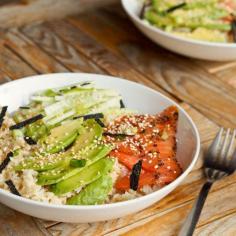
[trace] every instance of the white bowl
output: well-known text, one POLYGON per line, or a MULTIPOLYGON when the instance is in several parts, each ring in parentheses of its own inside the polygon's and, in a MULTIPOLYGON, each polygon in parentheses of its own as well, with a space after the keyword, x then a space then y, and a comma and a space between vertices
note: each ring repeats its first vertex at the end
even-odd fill
POLYGON ((54 205, 31 200, 17 196, 0 189, 0 202, 16 210, 32 216, 49 220, 65 222, 90 222, 108 220, 124 216, 136 212, 145 208, 160 200, 178 186, 192 169, 198 157, 200 146, 199 134, 193 122, 186 112, 176 103, 162 94, 144 86, 136 83, 109 76, 92 74, 70 73, 62 73, 58 74, 51 74, 35 76, 30 77, 11 82, 0 86, 0 105, 8 105, 10 112, 27 103, 31 94, 35 92, 43 89, 62 86, 72 84, 83 81, 95 81, 96 86, 106 88, 115 88, 120 92, 127 107, 136 109, 143 113, 155 114, 161 111, 168 106, 175 105, 179 108, 179 117, 177 137, 178 138, 177 153, 177 158, 181 165, 184 171, 177 179, 168 185, 157 191, 148 195, 132 200, 116 203, 93 206, 78 206, 54 205))
POLYGON ((151 25, 145 22, 139 18, 139 16, 142 6, 142 0, 121 0, 124 9, 130 18, 136 26, 138 28, 148 37, 153 41, 158 44, 165 48, 177 53, 190 57, 207 60, 220 61, 227 61, 236 59, 236 43, 218 43, 195 40, 183 38, 166 32, 151 25))

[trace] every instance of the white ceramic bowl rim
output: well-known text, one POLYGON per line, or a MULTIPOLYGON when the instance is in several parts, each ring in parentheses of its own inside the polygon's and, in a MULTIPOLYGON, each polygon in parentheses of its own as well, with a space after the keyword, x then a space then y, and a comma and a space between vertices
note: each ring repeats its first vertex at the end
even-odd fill
MULTIPOLYGON (((144 200, 157 193, 165 192, 165 189, 170 187, 175 184, 176 181, 185 178, 187 174, 191 171, 197 160, 200 150, 200 139, 198 131, 194 123, 190 117, 185 111, 182 107, 181 107, 175 102, 166 96, 157 91, 143 85, 130 81, 129 82, 137 86, 144 87, 148 90, 159 94, 159 95, 172 103, 186 116, 192 127, 195 134, 196 140, 196 147, 193 159, 189 165, 186 169, 179 177, 169 184, 158 190, 144 196, 129 200, 120 202, 106 204, 98 205, 86 205, 82 206, 68 205, 60 205, 41 202, 25 198, 25 197, 18 196, 8 192, 0 188, 0 194, 4 195, 18 201, 32 205, 47 207, 55 209, 72 209, 76 210, 81 209, 81 210, 90 209, 96 209, 111 208, 125 205, 130 202, 139 204, 138 203, 144 200)), ((116 78, 116 77, 105 75, 85 73, 53 73, 49 74, 38 75, 25 77, 23 79, 33 80, 36 79, 46 79, 49 77, 54 77, 58 74, 63 75, 70 75, 72 74, 80 76, 84 76, 88 75, 92 78, 104 77, 111 78, 116 78)), ((2 85, 0 86, 1 88, 6 87, 13 86, 22 81, 23 80, 19 79, 2 85)), ((124 79, 118 78, 119 80, 128 81, 124 79)))
MULTIPOLYGON (((191 43, 197 45, 207 46, 212 47, 233 48, 236 48, 236 43, 221 43, 204 41, 192 39, 190 39, 178 36, 171 33, 170 33, 146 23, 135 14, 127 7, 127 0, 123 0, 121 0, 123 8, 126 10, 129 15, 133 18, 140 24, 144 27, 148 28, 150 30, 160 34, 167 37, 173 38, 176 40, 181 41, 187 43, 191 43)), ((128 0, 129 1, 138 1, 136 0, 128 0)))

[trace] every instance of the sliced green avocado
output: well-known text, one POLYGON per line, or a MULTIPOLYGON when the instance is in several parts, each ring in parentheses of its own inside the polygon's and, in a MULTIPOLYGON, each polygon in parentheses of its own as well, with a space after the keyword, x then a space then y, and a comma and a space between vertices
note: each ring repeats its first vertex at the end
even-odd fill
POLYGON ((85 168, 81 171, 75 175, 52 186, 51 190, 57 195, 61 195, 67 193, 91 183, 99 178, 103 175, 107 173, 111 170, 113 165, 113 161, 110 159, 104 158, 85 168))
POLYGON ((68 166, 70 161, 73 156, 71 155, 65 155, 65 153, 59 153, 61 154, 49 155, 39 156, 35 156, 29 157, 25 159, 20 163, 16 166, 15 165, 14 170, 19 171, 26 169, 32 169, 38 171, 45 171, 52 170, 52 169, 64 166, 68 166))
POLYGON ((80 135, 75 142, 72 148, 71 149, 72 152, 76 153, 86 146, 90 145, 94 140, 97 140, 101 138, 102 136, 103 130, 101 126, 97 124, 98 123, 92 120, 88 120, 84 122, 84 130, 83 128, 80 132, 80 135))
POLYGON ((76 174, 80 172, 85 168, 102 158, 109 154, 111 150, 111 148, 107 146, 100 146, 85 153, 84 153, 83 157, 86 161, 86 165, 83 167, 79 168, 75 168, 69 167, 69 163, 67 162, 68 165, 61 168, 56 171, 53 170, 40 173, 39 172, 37 184, 42 185, 49 185, 57 183, 63 180, 65 180, 76 174))
MULTIPOLYGON (((84 148, 87 151, 86 147, 89 147, 96 139, 102 137, 102 129, 99 125, 94 122, 89 121, 85 123, 90 126, 85 128, 81 127, 79 129, 79 135, 77 135, 77 131, 69 139, 65 139, 64 145, 59 148, 67 146, 74 141, 77 136, 77 138, 72 147, 65 152, 57 154, 50 155, 46 154, 39 157, 37 156, 30 157, 21 162, 20 164, 15 167, 15 170, 18 171, 25 169, 32 169, 38 171, 46 171, 51 170, 60 166, 62 171, 58 172, 53 171, 53 175, 49 173, 49 176, 54 175, 53 180, 54 178, 56 182, 62 177, 60 172, 67 169, 66 175, 68 173, 68 169, 69 165, 69 161, 77 156, 79 151, 84 148)), ((57 126, 51 134, 50 140, 58 139, 57 136, 60 136, 61 129, 57 126)), ((95 156, 96 151, 95 149, 92 153, 88 152, 87 154, 83 152, 82 158, 86 158, 86 156, 95 156)), ((47 180, 39 174, 40 180, 40 184, 45 185, 47 182, 47 180)), ((73 120, 79 123, 82 121, 77 120, 73 120)), ((72 126, 75 124, 73 121, 72 126)))
POLYGON ((59 126, 52 129, 50 135, 46 137, 43 141, 43 147, 44 145, 46 146, 45 151, 46 153, 50 153, 51 154, 59 152, 63 150, 67 147, 72 143, 74 142, 77 136, 79 128, 81 128, 82 123, 82 119, 77 119, 75 120, 71 120, 59 126))
POLYGON ((84 189, 80 191, 78 195, 76 195, 67 200, 67 204, 70 205, 90 205, 103 204, 107 197, 113 186, 113 182, 111 176, 108 174, 102 176, 98 179, 85 187, 84 189))

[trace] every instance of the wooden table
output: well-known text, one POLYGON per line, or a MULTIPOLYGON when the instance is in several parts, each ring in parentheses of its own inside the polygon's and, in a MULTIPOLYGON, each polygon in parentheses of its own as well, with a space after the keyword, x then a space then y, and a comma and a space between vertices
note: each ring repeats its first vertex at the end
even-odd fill
MULTIPOLYGON (((155 45, 136 30, 136 28, 129 22, 119 4, 100 7, 79 15, 61 20, 34 24, 19 28, 14 28, 1 32, 0 51, 0 82, 2 83, 34 74, 58 72, 87 72, 107 74, 118 76, 144 84, 165 94, 178 102, 191 116, 197 125, 201 136, 202 149, 206 148, 212 140, 217 131, 219 126, 236 127, 236 62, 221 63, 215 62, 208 62, 181 57, 155 45)), ((156 204, 141 212, 119 219, 105 222, 89 224, 69 224, 57 222, 48 222, 30 217, 14 211, 0 204, 0 235, 74 235, 84 235, 89 236, 110 235, 176 235, 195 199, 204 180, 201 168, 202 164, 201 157, 194 169, 180 186, 172 193, 156 204)), ((236 174, 215 184, 208 198, 194 235, 236 235, 236 174)))

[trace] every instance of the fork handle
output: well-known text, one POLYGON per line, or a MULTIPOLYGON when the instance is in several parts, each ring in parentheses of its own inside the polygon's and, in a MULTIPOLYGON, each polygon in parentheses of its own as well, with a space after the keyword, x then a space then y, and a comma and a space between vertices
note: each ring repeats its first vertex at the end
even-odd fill
POLYGON ((207 181, 203 186, 200 192, 198 197, 195 202, 187 218, 178 235, 181 236, 192 236, 195 228, 197 224, 203 207, 208 194, 211 187, 213 183, 207 181))

